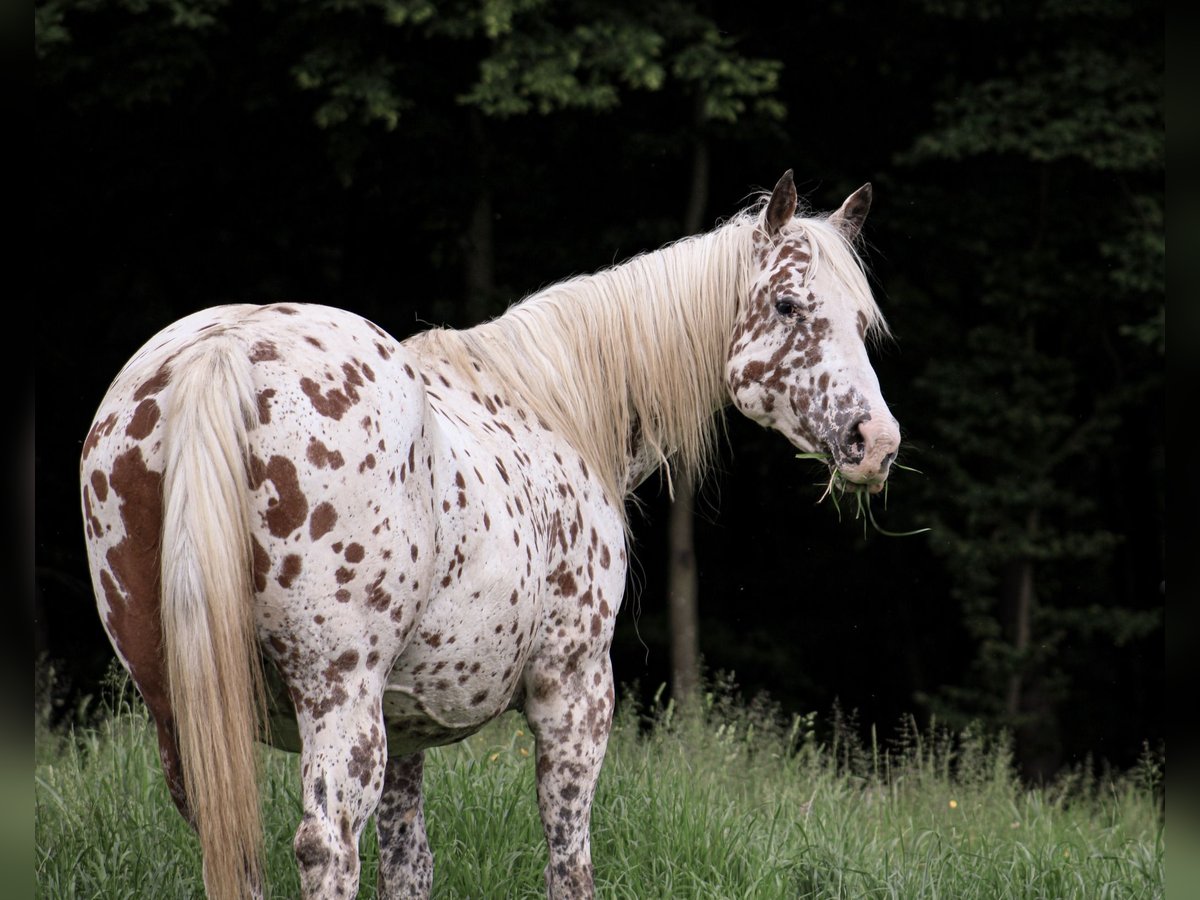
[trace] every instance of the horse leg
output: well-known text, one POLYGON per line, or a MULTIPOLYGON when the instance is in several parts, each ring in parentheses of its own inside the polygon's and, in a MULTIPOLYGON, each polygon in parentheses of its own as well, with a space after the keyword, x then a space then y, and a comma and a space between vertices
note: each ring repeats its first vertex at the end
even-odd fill
POLYGON ((377 807, 383 786, 386 758, 386 742, 381 705, 382 685, 372 680, 343 677, 342 673, 358 655, 349 650, 310 680, 300 692, 293 686, 302 743, 301 758, 303 818, 295 834, 294 849, 299 868, 302 896, 311 900, 355 897, 361 872, 357 845, 365 823, 377 807))
POLYGON ((606 654, 595 660, 579 660, 577 655, 553 660, 557 665, 535 664, 527 680, 529 687, 525 713, 537 740, 536 777, 539 809, 549 850, 549 861, 545 871, 548 898, 594 898, 594 879, 590 847, 590 811, 611 725, 614 695, 611 668, 606 654))
POLYGON ((387 760, 383 793, 375 816, 379 846, 379 868, 377 893, 381 900, 404 900, 429 897, 431 891, 433 871, 433 856, 426 837, 422 790, 424 751, 387 760))

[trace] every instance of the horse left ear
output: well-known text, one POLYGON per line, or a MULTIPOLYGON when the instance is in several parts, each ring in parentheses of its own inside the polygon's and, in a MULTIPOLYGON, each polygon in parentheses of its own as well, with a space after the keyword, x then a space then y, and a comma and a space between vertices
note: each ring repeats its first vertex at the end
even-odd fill
POLYGON ((829 217, 829 222, 840 230, 848 241, 854 241, 858 236, 870 208, 872 197, 872 187, 870 183, 866 183, 850 195, 836 212, 829 217))
POLYGON ((798 198, 793 177, 793 170, 789 169, 783 175, 777 183, 773 191, 764 214, 764 222, 767 234, 773 239, 794 216, 797 210, 798 198))

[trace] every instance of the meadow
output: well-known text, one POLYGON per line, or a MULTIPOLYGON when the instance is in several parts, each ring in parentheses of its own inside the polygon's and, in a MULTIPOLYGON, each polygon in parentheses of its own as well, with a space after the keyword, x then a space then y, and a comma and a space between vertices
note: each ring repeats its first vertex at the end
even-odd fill
MULTIPOLYGON (((732 690, 717 688, 686 712, 658 701, 645 710, 629 698, 621 701, 593 812, 592 842, 598 896, 616 898, 1146 898, 1164 896, 1163 759, 1148 751, 1134 771, 1097 775, 1085 764, 1043 786, 1026 786, 1016 777, 1008 740, 969 729, 959 733, 901 723, 887 744, 863 737, 846 717, 784 716, 769 701, 740 702, 732 690)), ((153 726, 128 683, 113 679, 94 724, 50 729, 41 715, 35 742, 36 897, 49 898, 202 898, 199 846, 171 803, 160 771, 153 726)), ((536 806, 532 737, 521 716, 510 712, 465 742, 426 754, 426 813, 435 862, 434 898, 540 898, 545 848, 536 806)), ((300 816, 298 756, 264 749, 261 796, 265 805, 267 897, 297 897, 300 890, 290 843, 300 816)), ((361 897, 374 898, 377 850, 372 822, 363 836, 361 897)))

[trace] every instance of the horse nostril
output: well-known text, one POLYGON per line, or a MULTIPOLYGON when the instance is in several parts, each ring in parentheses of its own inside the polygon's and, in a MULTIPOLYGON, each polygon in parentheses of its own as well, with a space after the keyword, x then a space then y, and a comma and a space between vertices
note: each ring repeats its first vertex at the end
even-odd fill
POLYGON ((843 448, 847 455, 852 457, 861 458, 865 452, 866 439, 861 427, 870 419, 869 415, 862 415, 855 419, 844 431, 842 437, 843 448))

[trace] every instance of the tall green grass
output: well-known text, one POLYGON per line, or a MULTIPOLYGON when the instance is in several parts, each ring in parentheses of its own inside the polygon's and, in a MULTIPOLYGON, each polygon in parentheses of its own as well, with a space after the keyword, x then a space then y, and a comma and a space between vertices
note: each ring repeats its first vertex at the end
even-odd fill
MULTIPOLYGON (((660 706, 641 711, 629 700, 621 702, 593 810, 592 843, 599 896, 622 898, 1134 898, 1163 896, 1164 839, 1160 762, 1149 755, 1135 772, 1098 778, 1082 769, 1033 790, 1018 783, 1006 741, 971 731, 956 735, 906 726, 888 747, 862 743, 839 721, 824 736, 815 716, 783 718, 766 702, 744 704, 717 690, 687 712, 660 706)), ((202 897, 199 848, 170 801, 159 767, 153 726, 127 689, 109 701, 110 713, 96 728, 37 732, 35 825, 37 897, 202 897)), ((435 861, 435 898, 532 898, 544 896, 542 873, 546 853, 536 807, 532 739, 522 718, 510 713, 464 743, 428 753, 426 771, 427 820, 435 861)), ((266 812, 268 897, 296 897, 300 891, 290 841, 301 814, 297 757, 265 750, 262 794, 266 812)), ((377 851, 372 828, 363 839, 362 897, 374 897, 377 851)))

